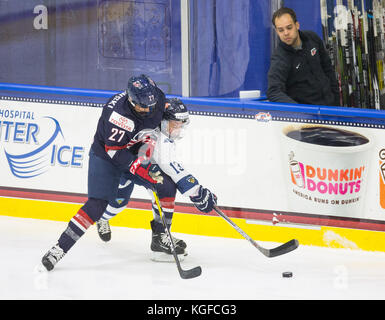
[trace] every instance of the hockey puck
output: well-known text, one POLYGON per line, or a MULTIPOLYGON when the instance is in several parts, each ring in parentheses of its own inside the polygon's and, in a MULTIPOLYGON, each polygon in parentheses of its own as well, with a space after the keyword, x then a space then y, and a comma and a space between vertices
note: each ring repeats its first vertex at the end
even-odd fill
POLYGON ((282 275, 282 277, 287 278, 289 278, 293 276, 293 273, 289 271, 285 272, 283 272, 282 275))

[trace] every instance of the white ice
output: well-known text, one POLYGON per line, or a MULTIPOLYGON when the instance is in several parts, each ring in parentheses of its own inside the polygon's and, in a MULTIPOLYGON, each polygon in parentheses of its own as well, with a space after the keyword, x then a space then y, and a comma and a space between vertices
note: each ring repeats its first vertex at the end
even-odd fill
MULTIPOLYGON (((273 258, 267 258, 244 239, 231 239, 179 234, 174 235, 187 241, 189 255, 182 265, 185 270, 200 265, 203 271, 201 276, 193 279, 184 280, 180 278, 175 263, 158 263, 151 261, 149 247, 151 235, 150 230, 112 227, 112 240, 108 243, 104 243, 99 239, 94 225, 87 232, 51 272, 37 272, 36 267, 44 253, 53 245, 68 223, 42 220, 28 219, 0 216, 0 300, 17 299, 80 299, 181 300, 229 300, 314 299, 385 299, 385 253, 343 249, 334 249, 300 245, 298 249, 288 254, 273 258), (287 278, 281 276, 283 271, 293 271, 293 278, 287 278)), ((278 244, 256 241, 267 248, 278 244)))

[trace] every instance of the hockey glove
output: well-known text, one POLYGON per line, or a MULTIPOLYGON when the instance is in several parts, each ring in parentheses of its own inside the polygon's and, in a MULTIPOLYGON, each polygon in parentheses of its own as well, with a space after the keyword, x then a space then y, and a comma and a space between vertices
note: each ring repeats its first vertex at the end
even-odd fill
POLYGON ((205 213, 208 213, 212 211, 214 206, 217 204, 217 198, 215 194, 214 194, 209 190, 200 186, 198 192, 199 193, 195 196, 191 196, 190 198, 193 203, 198 210, 205 213))
POLYGON ((137 176, 146 182, 148 182, 153 185, 157 184, 158 183, 163 183, 163 176, 162 176, 158 166, 150 163, 148 161, 145 157, 141 156, 142 157, 138 157, 130 166, 129 169, 130 173, 137 176), (145 161, 148 164, 144 164, 145 161))

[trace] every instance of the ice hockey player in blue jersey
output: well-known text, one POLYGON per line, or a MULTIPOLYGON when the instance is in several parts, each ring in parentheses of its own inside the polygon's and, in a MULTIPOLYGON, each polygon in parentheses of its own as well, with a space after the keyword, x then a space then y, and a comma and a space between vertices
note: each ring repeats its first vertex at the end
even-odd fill
MULTIPOLYGON (((162 120, 157 136, 157 141, 152 155, 151 162, 147 167, 150 173, 153 177, 161 180, 161 182, 155 185, 162 208, 165 220, 169 229, 171 226, 174 210, 176 193, 178 189, 182 195, 190 198, 198 210, 207 213, 211 211, 216 203, 217 199, 215 195, 207 189, 201 186, 196 178, 187 171, 176 156, 176 140, 182 138, 185 130, 189 122, 189 114, 187 108, 180 99, 170 99, 162 120)), ((133 190, 136 183, 125 176, 121 181, 117 198, 110 202, 101 218, 96 224, 99 236, 104 241, 109 241, 111 238, 111 231, 108 220, 124 210, 130 199, 133 190)), ((169 241, 156 204, 152 194, 151 189, 148 189, 152 199, 152 209, 154 218, 151 222, 152 235, 151 248, 153 255, 152 259, 155 261, 174 261, 171 250, 169 241)), ((183 240, 174 238, 174 243, 176 247, 176 252, 181 260, 187 255, 186 244, 183 240)))
POLYGON ((157 184, 156 180, 152 179, 147 170, 143 168, 143 164, 150 159, 155 143, 156 136, 153 131, 160 125, 166 105, 166 99, 164 93, 160 90, 152 79, 145 75, 130 77, 126 90, 112 97, 103 108, 89 153, 88 184, 88 199, 71 220, 57 242, 42 258, 42 263, 48 271, 53 269, 56 264, 71 248, 94 222, 99 220, 103 214, 109 202, 116 199, 120 179, 123 174, 137 177, 149 184, 157 184))

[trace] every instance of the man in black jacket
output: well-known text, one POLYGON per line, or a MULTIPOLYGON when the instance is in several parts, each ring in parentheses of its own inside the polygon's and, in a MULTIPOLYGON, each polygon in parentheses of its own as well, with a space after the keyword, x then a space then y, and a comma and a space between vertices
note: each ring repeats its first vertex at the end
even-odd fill
POLYGON ((295 13, 292 9, 283 7, 278 10, 274 13, 272 21, 280 41, 272 57, 268 77, 268 85, 267 98, 273 102, 296 103, 318 105, 329 105, 336 106, 340 105, 339 100, 339 90, 334 71, 332 67, 330 59, 322 41, 317 34, 311 31, 300 31, 298 22, 295 13))

